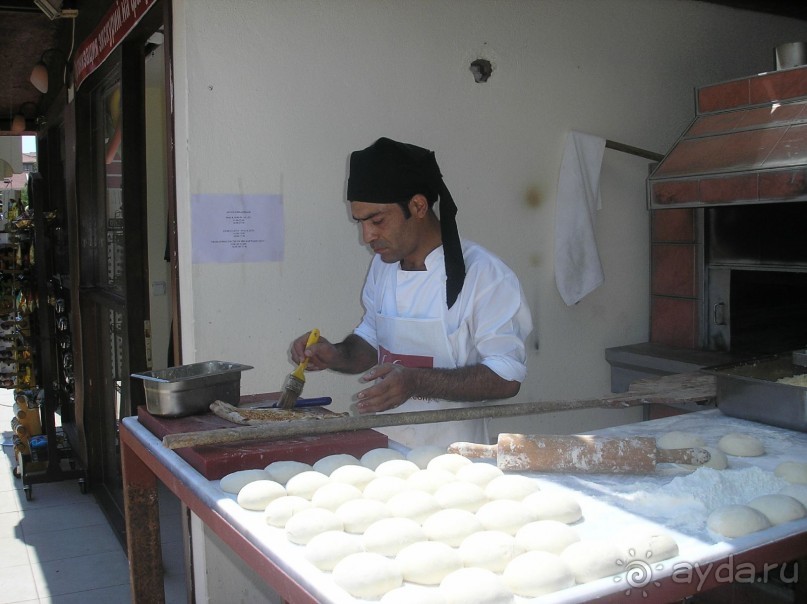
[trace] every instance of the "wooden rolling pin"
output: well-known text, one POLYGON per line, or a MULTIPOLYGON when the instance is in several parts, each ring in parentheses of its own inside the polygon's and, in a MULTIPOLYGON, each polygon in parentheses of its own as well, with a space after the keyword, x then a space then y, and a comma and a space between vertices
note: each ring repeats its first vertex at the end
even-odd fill
POLYGON ((459 442, 451 444, 447 451, 471 458, 484 458, 495 459, 499 468, 505 471, 529 471, 563 473, 589 473, 632 474, 655 473, 657 463, 676 463, 694 465, 701 465, 709 461, 710 455, 707 450, 698 448, 670 449, 657 449, 655 438, 642 436, 617 438, 583 435, 560 436, 556 435, 529 435, 502 433, 498 437, 498 443, 493 445, 459 442))

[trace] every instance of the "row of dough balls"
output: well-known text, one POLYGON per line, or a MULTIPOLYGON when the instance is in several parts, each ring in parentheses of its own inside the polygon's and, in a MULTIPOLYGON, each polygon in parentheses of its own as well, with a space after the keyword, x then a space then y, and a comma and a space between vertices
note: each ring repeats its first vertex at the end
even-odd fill
POLYGON ((743 433, 729 433, 720 438, 716 446, 708 446, 704 438, 697 433, 678 431, 671 431, 663 434, 656 439, 657 447, 661 449, 704 448, 710 453, 710 460, 703 466, 720 470, 728 468, 728 456, 753 457, 764 455, 765 451, 764 443, 758 438, 752 435, 743 433))
POLYGON ((807 517, 807 484, 791 484, 779 490, 779 493, 762 495, 753 499, 746 504, 734 504, 721 507, 711 513, 707 520, 707 526, 711 531, 728 538, 736 538, 781 524, 807 517))
POLYGON ((678 546, 667 534, 651 533, 630 533, 632 537, 620 543, 602 540, 580 540, 570 526, 550 521, 541 521, 524 526, 515 537, 498 531, 477 533, 466 538, 458 549, 444 543, 431 541, 418 541, 402 548, 394 558, 362 549, 353 536, 340 533, 346 548, 356 547, 335 563, 332 571, 334 581, 354 597, 380 600, 382 604, 399 604, 439 602, 462 604, 473 602, 479 604, 512 602, 514 596, 535 597, 624 572, 629 564, 638 561, 655 563, 678 555, 678 546), (525 549, 519 546, 519 535, 528 533, 546 543, 554 540, 548 535, 555 534, 554 544, 545 549, 525 549))

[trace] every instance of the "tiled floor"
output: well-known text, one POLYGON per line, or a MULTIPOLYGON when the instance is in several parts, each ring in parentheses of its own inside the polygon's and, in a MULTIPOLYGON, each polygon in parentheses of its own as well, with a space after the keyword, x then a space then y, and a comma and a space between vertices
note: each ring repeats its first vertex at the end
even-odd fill
MULTIPOLYGON (((4 455, 0 459, 0 604, 124 604, 131 601, 127 557, 90 490, 82 495, 77 480, 71 480, 33 485, 31 502, 26 500, 21 479, 14 477, 15 462, 11 440, 11 419, 13 415, 13 391, 0 389, 0 439, 4 455)), ((181 604, 187 602, 184 567, 179 501, 165 488, 160 493, 161 523, 167 604, 181 604)))

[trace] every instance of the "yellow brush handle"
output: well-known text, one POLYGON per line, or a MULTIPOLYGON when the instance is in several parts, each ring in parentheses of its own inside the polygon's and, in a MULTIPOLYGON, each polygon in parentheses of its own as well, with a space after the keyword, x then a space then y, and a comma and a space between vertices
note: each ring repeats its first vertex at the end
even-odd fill
MULTIPOLYGON (((309 361, 309 357, 305 357, 299 364, 296 369, 292 373, 293 376, 302 381, 304 381, 304 371, 309 361)), ((320 332, 317 328, 313 328, 310 333, 306 345, 307 348, 316 343, 319 339, 320 332)))

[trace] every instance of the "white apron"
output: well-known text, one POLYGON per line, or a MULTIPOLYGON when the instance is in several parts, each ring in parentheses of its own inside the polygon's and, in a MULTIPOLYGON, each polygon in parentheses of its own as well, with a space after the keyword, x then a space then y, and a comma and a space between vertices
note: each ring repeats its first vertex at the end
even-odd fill
MULTIPOLYGON (((417 319, 394 317, 378 314, 376 322, 379 356, 379 363, 395 363, 408 367, 431 368, 455 368, 456 366, 441 319, 417 319)), ((484 419, 378 428, 391 439, 410 448, 426 445, 446 446, 457 441, 488 443, 487 423, 484 419)), ((453 408, 473 406, 475 404, 440 400, 409 399, 402 406, 386 412, 404 412, 453 408)))

